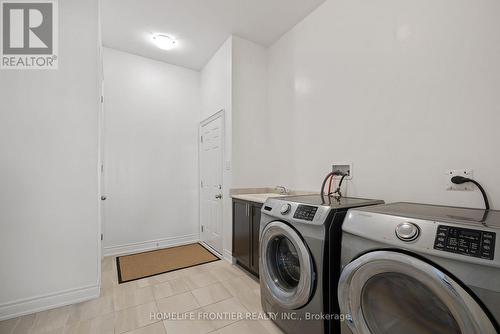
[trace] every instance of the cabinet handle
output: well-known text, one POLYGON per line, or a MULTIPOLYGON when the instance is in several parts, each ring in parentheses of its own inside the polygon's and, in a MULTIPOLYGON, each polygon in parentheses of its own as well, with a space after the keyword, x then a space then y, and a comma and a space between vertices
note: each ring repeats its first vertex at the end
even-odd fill
POLYGON ((249 204, 246 204, 246 215, 248 218, 249 214, 249 204))

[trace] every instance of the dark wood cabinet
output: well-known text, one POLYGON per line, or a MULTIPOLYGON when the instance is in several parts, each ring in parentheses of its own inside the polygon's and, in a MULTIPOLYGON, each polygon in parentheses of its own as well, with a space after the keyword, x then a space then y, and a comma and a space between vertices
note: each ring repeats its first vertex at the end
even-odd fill
POLYGON ((259 274, 259 238, 261 213, 261 209, 262 205, 252 205, 251 208, 251 264, 251 268, 254 273, 259 274))
POLYGON ((233 257, 236 258, 239 264, 247 268, 251 267, 250 256, 250 246, 251 242, 250 237, 248 212, 249 208, 248 207, 249 203, 247 202, 233 201, 233 245, 232 247, 233 257))
POLYGON ((233 199, 233 243, 232 247, 233 256, 238 264, 246 269, 251 273, 257 276, 259 275, 259 234, 261 213, 260 211, 263 204, 235 199, 233 199))

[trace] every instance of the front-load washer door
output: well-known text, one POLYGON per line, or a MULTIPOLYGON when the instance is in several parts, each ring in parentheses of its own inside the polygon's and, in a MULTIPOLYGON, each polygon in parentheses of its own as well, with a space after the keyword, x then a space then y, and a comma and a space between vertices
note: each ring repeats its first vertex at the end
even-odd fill
POLYGON ((263 286, 271 297, 273 302, 286 309, 296 309, 301 307, 307 303, 312 295, 314 279, 314 268, 311 256, 307 247, 302 239, 297 232, 285 223, 277 221, 268 224, 262 231, 260 245, 260 257, 261 279, 263 286))
POLYGON ((361 256, 346 266, 342 272, 338 288, 341 312, 347 315, 347 323, 354 334, 434 334, 439 333, 484 334, 497 333, 493 324, 483 309, 469 293, 453 279, 433 265, 411 255, 395 251, 374 251, 361 256))

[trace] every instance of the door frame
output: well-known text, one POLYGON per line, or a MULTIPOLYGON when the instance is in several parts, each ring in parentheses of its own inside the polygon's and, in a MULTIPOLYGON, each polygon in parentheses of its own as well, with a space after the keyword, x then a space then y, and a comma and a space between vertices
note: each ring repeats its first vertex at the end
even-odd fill
POLYGON ((224 225, 225 199, 224 195, 226 192, 226 186, 224 182, 224 163, 226 155, 225 148, 226 148, 225 139, 225 109, 220 109, 219 111, 201 121, 198 127, 198 196, 199 236, 200 243, 215 255, 223 259, 224 245, 224 225), (221 228, 222 248, 220 252, 215 249, 202 240, 201 227, 202 229, 201 210, 201 153, 202 147, 201 143, 202 127, 219 118, 221 119, 221 177, 223 197, 221 202, 222 206, 222 217, 221 228))

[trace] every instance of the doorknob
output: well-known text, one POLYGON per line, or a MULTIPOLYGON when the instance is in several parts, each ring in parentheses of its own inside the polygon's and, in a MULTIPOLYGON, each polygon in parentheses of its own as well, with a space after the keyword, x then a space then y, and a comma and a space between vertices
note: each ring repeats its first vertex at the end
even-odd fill
POLYGON ((107 196, 103 195, 102 197, 101 195, 101 200, 104 201, 107 199, 107 196))
POLYGON ((218 199, 222 199, 222 194, 219 194, 215 195, 215 198, 218 199))

